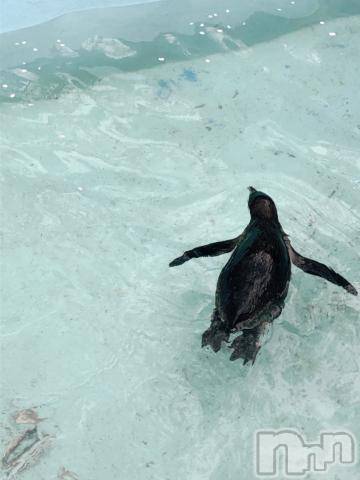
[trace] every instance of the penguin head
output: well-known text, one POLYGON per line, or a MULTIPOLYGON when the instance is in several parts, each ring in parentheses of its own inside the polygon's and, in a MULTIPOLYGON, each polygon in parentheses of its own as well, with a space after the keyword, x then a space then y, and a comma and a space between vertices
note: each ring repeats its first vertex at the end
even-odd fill
POLYGON ((274 202, 270 196, 263 192, 257 190, 253 187, 249 185, 248 189, 250 192, 248 203, 249 210, 252 218, 257 219, 272 221, 278 221, 277 209, 274 202))

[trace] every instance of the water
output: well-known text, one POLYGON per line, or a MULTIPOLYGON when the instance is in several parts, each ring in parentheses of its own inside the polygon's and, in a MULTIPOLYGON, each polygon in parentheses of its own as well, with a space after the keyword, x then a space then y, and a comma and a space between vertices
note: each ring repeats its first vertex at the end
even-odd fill
POLYGON ((51 0, 51 3, 47 0, 17 0, 15 3, 10 0, 2 0, 2 5, 0 31, 5 32, 11 31, 39 24, 70 12, 84 10, 92 8, 120 6, 126 6, 140 3, 143 4, 160 0, 67 0, 51 0))
MULTIPOLYGON (((252 369, 230 361, 226 346, 217 355, 200 348, 201 334, 209 324, 217 277, 228 256, 194 260, 176 269, 168 269, 167 262, 191 247, 236 236, 248 223, 246 186, 252 185, 269 193, 278 205, 280 219, 298 251, 332 266, 359 288, 359 88, 360 5, 356 2, 251 2, 244 4, 205 1, 178 5, 168 2, 70 14, 45 24, 2 35, 1 110, 2 208, 2 312, 1 335, 2 450, 32 425, 38 424, 37 452, 25 451, 25 440, 20 443, 17 463, 5 462, 2 478, 116 480, 253 478, 253 434, 258 429, 295 427, 314 440, 322 430, 348 430, 360 439, 359 368, 359 299, 332 285, 294 269, 287 304, 252 369)), ((330 480, 359 478, 359 465, 333 467, 325 476, 330 480)))

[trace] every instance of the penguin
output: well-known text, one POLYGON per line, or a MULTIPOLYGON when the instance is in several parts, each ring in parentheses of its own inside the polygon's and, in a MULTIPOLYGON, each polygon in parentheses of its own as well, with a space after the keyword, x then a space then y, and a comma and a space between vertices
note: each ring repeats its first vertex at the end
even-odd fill
POLYGON ((303 256, 293 249, 288 235, 284 231, 279 221, 276 205, 270 196, 252 187, 248 187, 250 192, 248 202, 251 219, 244 231, 235 238, 198 247, 184 253, 169 264, 170 267, 179 266, 193 258, 220 255, 233 252, 220 274, 218 279, 215 297, 215 305, 210 326, 202 335, 202 347, 209 346, 217 353, 220 349, 223 342, 229 343, 230 333, 240 333, 229 346, 233 350, 230 357, 231 361, 242 358, 244 365, 250 361, 253 365, 261 347, 260 339, 263 332, 282 312, 288 291, 291 274, 291 263, 310 275, 318 276, 345 289, 349 293, 357 296, 357 290, 346 279, 329 267, 319 262, 303 256))

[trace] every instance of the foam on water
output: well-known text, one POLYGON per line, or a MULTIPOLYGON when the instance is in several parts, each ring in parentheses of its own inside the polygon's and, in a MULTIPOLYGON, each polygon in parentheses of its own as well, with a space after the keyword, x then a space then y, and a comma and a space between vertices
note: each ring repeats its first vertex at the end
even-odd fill
MULTIPOLYGON (((1 122, 3 266, 1 344, 3 447, 25 426, 14 420, 18 411, 33 408, 41 419, 39 433, 51 435, 51 446, 22 473, 22 479, 206 479, 253 478, 253 434, 259 428, 298 428, 311 439, 324 430, 349 430, 360 439, 359 368, 359 300, 341 289, 295 269, 286 306, 252 369, 230 361, 226 346, 217 354, 200 348, 201 334, 209 325, 217 277, 228 256, 195 260, 177 269, 168 269, 168 262, 189 247, 232 237, 248 224, 246 187, 250 184, 269 193, 277 203, 281 222, 298 251, 332 266, 358 287, 360 122, 359 74, 360 19, 354 17, 313 26, 262 44, 227 49, 226 54, 211 54, 190 61, 160 62, 156 68, 108 74, 90 88, 72 90, 56 99, 1 105, 1 122)), ((344 467, 333 467, 325 477, 330 480, 344 478, 344 467)), ((357 480, 360 469, 356 466, 345 470, 346 480, 357 480)), ((222 32, 210 32, 220 43, 224 41, 222 32)))

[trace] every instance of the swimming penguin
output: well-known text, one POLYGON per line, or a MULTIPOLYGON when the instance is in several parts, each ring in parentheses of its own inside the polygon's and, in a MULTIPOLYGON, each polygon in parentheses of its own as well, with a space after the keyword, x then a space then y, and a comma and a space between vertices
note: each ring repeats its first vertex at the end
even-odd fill
POLYGON ((215 352, 219 350, 223 341, 228 342, 230 334, 239 331, 243 332, 231 343, 232 353, 229 360, 244 359, 244 365, 250 360, 253 364, 260 347, 259 339, 265 327, 281 314, 288 291, 291 272, 291 263, 307 273, 321 277, 343 288, 353 295, 357 295, 356 289, 347 280, 330 268, 316 261, 302 256, 293 249, 288 236, 283 230, 278 218, 276 206, 271 197, 253 187, 248 187, 250 192, 248 203, 251 219, 242 234, 235 238, 198 247, 188 251, 170 263, 170 267, 178 266, 193 258, 221 255, 233 251, 232 255, 222 270, 218 279, 215 300, 215 304, 210 327, 202 334, 202 347, 210 345, 215 352))

